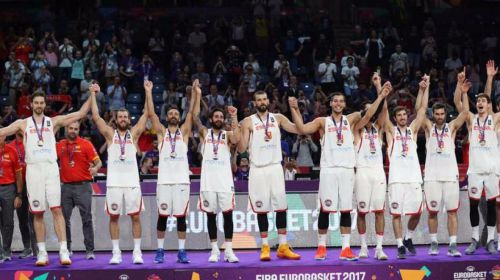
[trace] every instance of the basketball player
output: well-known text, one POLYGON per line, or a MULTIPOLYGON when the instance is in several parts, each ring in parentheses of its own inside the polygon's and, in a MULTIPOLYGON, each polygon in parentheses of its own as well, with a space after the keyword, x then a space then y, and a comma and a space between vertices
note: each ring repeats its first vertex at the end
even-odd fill
MULTIPOLYGON (((70 255, 67 246, 64 218, 61 209, 61 190, 57 160, 55 133, 62 127, 66 126, 73 122, 85 117, 89 109, 90 104, 90 100, 84 103, 79 111, 69 114, 52 118, 45 116, 44 112, 46 105, 46 98, 44 93, 37 92, 32 95, 31 100, 31 105, 33 112, 32 117, 18 120, 7 127, 0 129, 0 137, 9 136, 20 132, 24 133, 25 160, 27 165, 26 170, 26 183, 30 210, 34 216, 34 225, 37 242, 38 250, 36 266, 45 266, 49 262, 45 244, 45 234, 44 213, 48 204, 53 216, 55 231, 60 244, 59 256, 61 265, 71 265, 70 255)), ((91 85, 89 90, 96 91, 97 86, 91 85)))
POLYGON ((281 140, 280 127, 290 133, 297 133, 296 126, 284 116, 280 114, 273 114, 268 111, 269 105, 269 100, 265 91, 255 91, 254 96, 255 108, 257 109, 257 113, 247 117, 241 122, 241 138, 238 145, 238 151, 242 153, 249 150, 250 156, 249 193, 249 202, 252 209, 257 215, 258 223, 262 244, 260 259, 262 261, 271 261, 269 242, 268 244, 268 221, 267 214, 270 210, 276 212, 276 228, 278 229, 279 245, 277 255, 278 258, 293 260, 299 260, 300 256, 292 250, 287 242, 287 203, 285 190, 284 173, 281 163, 282 159, 281 140))
MULTIPOLYGON (((472 229, 472 241, 468 248, 465 250, 465 254, 473 254, 479 246, 479 213, 478 209, 479 201, 484 190, 486 195, 487 203, 487 216, 486 220, 487 228, 487 244, 486 249, 491 254, 496 254, 497 250, 494 243, 494 237, 496 218, 496 200, 499 195, 498 177, 496 173, 498 172, 498 159, 494 156, 499 154, 497 148, 498 142, 495 131, 500 121, 500 113, 493 114, 491 101, 490 97, 491 93, 491 78, 488 78, 489 82, 486 86, 484 94, 479 94, 476 99, 476 106, 478 113, 475 115, 469 112, 466 121, 469 134, 470 147, 469 152, 468 187, 469 191, 470 211, 470 217, 472 229)), ((496 75, 497 71, 494 61, 489 60, 487 64, 487 73, 488 77, 496 75)), ((455 99, 457 109, 464 110, 462 102, 455 99)))
POLYGON ((429 88, 429 78, 426 74, 420 83, 420 87, 416 102, 416 104, 421 104, 414 121, 408 126, 407 122, 408 116, 406 108, 402 107, 395 107, 393 115, 396 123, 396 127, 390 122, 388 114, 386 114, 385 131, 388 147, 388 154, 390 162, 389 173, 389 198, 390 212, 393 217, 393 226, 398 248, 398 258, 402 259, 406 258, 406 247, 412 256, 417 254, 412 242, 412 237, 420 219, 422 203, 422 176, 419 161, 417 154, 417 135, 421 125, 424 120, 428 102, 429 88), (407 231, 403 242, 401 215, 410 215, 407 231))
MULTIPOLYGON (((106 183, 107 187, 105 208, 110 217, 110 222, 109 227, 113 249, 111 258, 109 264, 115 265, 120 264, 122 260, 121 251, 119 245, 119 218, 123 210, 131 217, 132 225, 132 233, 134 241, 133 258, 133 264, 143 264, 141 249, 141 229, 140 212, 144 210, 136 155, 138 150, 137 145, 137 141, 145 129, 148 113, 148 109, 146 105, 142 115, 135 126, 131 127, 131 121, 129 113, 126 109, 119 109, 116 114, 116 129, 110 126, 100 117, 96 100, 96 93, 100 91, 98 90, 91 94, 92 104, 92 118, 100 132, 106 140, 108 157, 107 174, 107 179, 106 183)), ((148 82, 145 80, 144 87, 146 88, 148 82)), ((146 103, 150 96, 146 95, 146 103)))
POLYGON ((342 241, 342 250, 340 254, 340 259, 353 261, 357 259, 350 248, 350 242, 352 199, 354 184, 354 170, 355 162, 354 139, 352 131, 356 123, 364 117, 364 123, 368 122, 389 92, 387 88, 377 99, 369 112, 355 112, 348 115, 343 115, 343 111, 346 105, 344 93, 336 92, 331 95, 330 104, 333 114, 329 117, 318 118, 304 125, 295 99, 290 97, 289 103, 292 110, 292 117, 299 133, 307 135, 319 131, 322 138, 322 152, 321 157, 320 184, 318 194, 320 210, 318 221, 319 245, 315 256, 316 260, 326 260, 326 240, 329 223, 329 213, 341 212, 340 222, 342 241))
MULTIPOLYGON (((356 164, 355 185, 354 192, 356 197, 358 213, 357 218, 357 225, 360 236, 361 243, 361 247, 358 258, 368 258, 368 247, 366 241, 366 215, 372 211, 375 215, 376 247, 375 256, 376 260, 387 260, 387 256, 384 252, 382 247, 384 231, 384 216, 385 200, 387 188, 386 179, 383 163, 382 145, 383 139, 383 130, 387 106, 385 100, 382 107, 384 111, 374 115, 371 119, 362 118, 355 126, 353 130, 354 138, 354 142, 356 149, 356 164)), ((383 91, 392 91, 392 87, 390 83, 386 83, 382 89, 379 75, 375 73, 372 79, 374 85, 380 94, 387 94, 383 91)), ((367 104, 367 115, 370 115, 370 109, 374 107, 374 104, 367 104)))
MULTIPOLYGON (((180 127, 180 112, 178 108, 173 106, 167 108, 166 114, 168 126, 166 127, 162 124, 153 109, 153 103, 151 97, 147 105, 149 108, 149 117, 157 134, 158 143, 160 143, 158 176, 156 193, 157 195, 157 204, 159 216, 157 223, 157 237, 158 247, 154 261, 156 263, 163 263, 164 259, 164 240, 167 220, 168 216, 173 216, 177 218, 178 248, 177 261, 180 263, 190 263, 185 249, 186 235, 186 218, 189 208, 190 186, 188 156, 187 158, 189 136, 191 135, 193 113, 193 109, 195 104, 196 94, 201 91, 198 80, 195 80, 192 85, 190 106, 184 122, 180 127)), ((146 86, 146 96, 152 96, 152 83, 148 82, 146 86)))
POLYGON ((210 112, 209 119, 212 128, 208 129, 202 124, 199 118, 201 92, 197 92, 196 97, 196 104, 194 110, 194 121, 198 129, 200 137, 200 142, 203 143, 202 153, 203 157, 201 173, 200 192, 198 207, 201 211, 207 213, 207 224, 209 236, 211 244, 211 252, 208 262, 219 262, 220 253, 217 242, 217 225, 216 221, 217 209, 220 208, 223 214, 224 224, 225 243, 224 260, 233 263, 240 262, 232 250, 233 222, 232 218, 234 205, 234 182, 231 167, 231 160, 230 143, 235 144, 239 142, 240 133, 238 128, 237 109, 231 106, 227 108, 229 114, 231 118, 231 131, 224 130, 225 113, 223 109, 219 108, 215 108, 210 112))
MULTIPOLYGON (((458 226, 457 213, 460 198, 459 196, 458 167, 455 152, 455 139, 457 131, 462 127, 469 113, 468 97, 467 93, 471 85, 466 81, 458 82, 455 94, 462 99, 463 109, 457 117, 449 123, 446 123, 447 114, 446 105, 439 103, 434 104, 432 108, 434 123, 425 117, 422 127, 424 129, 426 137, 426 156, 424 186, 425 202, 429 213, 428 222, 431 244, 427 254, 432 255, 437 255, 439 254, 437 237, 438 221, 437 215, 444 204, 448 217, 448 225, 449 241, 448 256, 458 257, 462 256, 457 247, 457 230, 458 226)), ((419 109, 420 104, 417 104, 415 109, 419 109)))

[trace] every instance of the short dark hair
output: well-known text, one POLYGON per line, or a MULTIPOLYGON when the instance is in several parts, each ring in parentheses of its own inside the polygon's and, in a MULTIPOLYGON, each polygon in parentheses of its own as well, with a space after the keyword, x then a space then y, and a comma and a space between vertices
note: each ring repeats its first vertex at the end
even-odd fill
POLYGON ((224 109, 220 107, 216 107, 212 109, 209 114, 209 119, 212 119, 213 115, 217 112, 221 112, 222 113, 224 118, 226 117, 226 114, 224 109))
POLYGON ((406 107, 400 106, 396 106, 393 111, 393 117, 395 117, 397 113, 401 112, 399 111, 403 111, 407 112, 407 111, 406 107))
POLYGON ((165 110, 165 114, 168 114, 169 111, 174 109, 178 111, 180 114, 180 108, 179 110, 178 106, 174 105, 170 105, 166 107, 165 110))
POLYGON ((482 94, 477 95, 476 100, 480 98, 483 98, 487 100, 487 103, 491 103, 492 102, 490 96, 484 93, 480 93, 482 94))
POLYGON ((338 91, 331 93, 329 97, 329 100, 332 101, 335 96, 342 96, 344 99, 345 101, 346 97, 345 94, 339 91, 338 91))
POLYGON ((267 97, 267 92, 260 90, 254 92, 254 96, 253 96, 255 101, 256 98, 255 97, 257 96, 255 95, 260 95, 265 94, 267 97))
POLYGON ((116 110, 117 115, 119 111, 120 112, 126 112, 130 118, 130 111, 129 113, 128 109, 124 108, 118 108, 120 109, 116 110))
POLYGON ((444 109, 446 114, 447 111, 446 106, 446 105, 442 103, 436 103, 432 106, 432 110, 433 114, 436 110, 440 109, 444 109))
POLYGON ((33 100, 37 97, 43 97, 45 102, 46 100, 46 95, 45 93, 41 91, 36 91, 38 92, 34 92, 31 96, 31 102, 33 102, 33 100))

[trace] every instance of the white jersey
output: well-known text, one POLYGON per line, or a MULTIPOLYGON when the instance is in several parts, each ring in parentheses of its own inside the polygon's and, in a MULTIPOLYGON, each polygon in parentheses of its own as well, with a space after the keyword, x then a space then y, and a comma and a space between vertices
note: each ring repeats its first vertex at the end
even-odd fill
POLYGON ((229 192, 234 192, 234 184, 231 167, 231 157, 227 132, 224 130, 220 130, 218 134, 214 133, 212 129, 208 129, 204 140, 203 141, 203 149, 202 153, 203 157, 201 173, 200 191, 229 192), (214 146, 214 143, 218 143, 218 146, 214 146), (216 149, 217 153, 215 155, 214 148, 216 149))
POLYGON ((438 130, 435 124, 433 124, 428 138, 426 144, 427 156, 426 154, 425 172, 424 181, 442 181, 453 182, 458 181, 458 167, 455 152, 455 146, 454 141, 452 138, 452 133, 447 123, 445 123, 442 130, 438 130), (438 136, 442 141, 442 145, 440 148, 438 142, 438 136))
POLYGON ((347 116, 342 116, 341 124, 337 123, 337 128, 335 125, 331 117, 325 117, 325 130, 321 140, 322 147, 320 165, 321 168, 339 167, 348 168, 354 168, 355 163, 354 139, 347 116), (339 146, 337 131, 337 129, 342 129, 341 143, 339 146))
MULTIPOLYGON (((497 143, 498 141, 497 147, 498 159, 500 159, 500 127, 499 127, 496 132, 497 134, 497 143)), ((500 177, 500 163, 497 163, 497 175, 499 175, 500 177)))
POLYGON ((55 137, 53 129, 53 122, 50 117, 44 116, 43 121, 44 123, 35 124, 33 117, 26 119, 27 123, 26 128, 24 133, 25 135, 24 139, 25 153, 26 153, 25 158, 26 163, 41 163, 45 162, 50 163, 57 163, 56 142, 55 137), (38 135, 41 132, 42 139, 41 143, 38 135), (39 146, 39 142, 41 145, 43 142, 43 145, 39 146))
POLYGON ((494 116, 488 115, 486 119, 482 122, 479 121, 479 116, 475 115, 472 125, 472 128, 469 139, 470 144, 469 153, 469 165, 468 174, 476 174, 497 172, 498 158, 494 156, 498 154, 498 141, 495 129, 494 116), (481 144, 480 139, 480 130, 484 125, 484 145, 481 144))
POLYGON ((178 127, 175 133, 170 133, 169 137, 169 129, 167 128, 161 144, 159 156, 158 179, 157 184, 190 184, 189 175, 189 166, 187 154, 188 148, 184 141, 181 131, 178 127), (170 135, 174 141, 174 145, 170 144, 170 135))
POLYGON ((250 161, 253 166, 261 167, 276 164, 280 164, 282 160, 281 139, 280 129, 279 127, 278 120, 274 114, 268 112, 268 117, 261 119, 255 114, 251 116, 251 120, 253 128, 251 134, 249 143, 250 161), (266 127, 266 123, 268 128, 267 130, 268 136, 265 135, 266 127))
POLYGON ((370 168, 379 170, 384 171, 383 163, 382 146, 382 139, 376 126, 372 124, 371 128, 364 127, 361 135, 361 139, 356 150, 356 168, 370 168), (370 142, 373 141, 373 143, 370 142))
POLYGON ((124 157, 122 157, 119 132, 115 130, 112 142, 108 147, 107 151, 108 153, 107 176, 107 187, 140 187, 140 183, 137 159, 136 154, 137 150, 133 140, 131 132, 128 129, 125 137, 121 138, 121 141, 125 140, 124 152, 124 157))
POLYGON ((400 134, 397 125, 394 129, 393 143, 389 151, 390 166, 389 171, 389 184, 396 183, 422 183, 422 177, 417 151, 417 146, 415 140, 416 136, 408 126, 406 130, 402 129, 400 134), (407 150, 403 153, 403 140, 406 140, 407 150))

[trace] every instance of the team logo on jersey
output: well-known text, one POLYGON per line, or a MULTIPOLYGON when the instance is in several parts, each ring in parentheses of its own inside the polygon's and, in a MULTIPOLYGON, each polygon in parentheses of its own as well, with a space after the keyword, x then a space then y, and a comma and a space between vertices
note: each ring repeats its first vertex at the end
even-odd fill
POLYGON ((347 120, 344 120, 344 125, 347 125, 347 120))
POLYGON ((471 193, 474 194, 476 194, 478 191, 477 187, 472 187, 471 189, 471 193))
POLYGON ((114 212, 115 211, 118 209, 118 205, 115 203, 114 202, 111 206, 111 208, 114 212))
POLYGON ((332 205, 332 201, 330 199, 326 199, 328 200, 325 200, 325 205, 328 207, 332 205))
POLYGON ((396 202, 393 202, 391 205, 391 206, 393 209, 397 209, 399 206, 400 205, 396 202))
POLYGON ((161 209, 163 210, 167 210, 168 209, 168 205, 166 203, 162 203, 160 206, 161 209))
POLYGON ((488 125, 492 125, 492 120, 490 119, 488 119, 488 125))
POLYGON ((51 121, 49 120, 47 120, 47 127, 50 127, 51 125, 51 121))
POLYGON ((361 208, 365 208, 366 204, 364 201, 360 201, 362 202, 359 202, 359 207, 361 208))
POLYGON ((204 200, 203 203, 204 207, 209 207, 209 202, 206 200, 204 200))
POLYGON ((270 117, 271 122, 273 122, 274 124, 275 121, 273 117, 270 117))
POLYGON ((431 207, 436 207, 438 203, 436 203, 438 202, 434 200, 430 202, 431 207))
POLYGON ((37 207, 41 204, 40 203, 38 200, 34 200, 33 202, 33 206, 36 207, 37 207))
POLYGON ((225 134, 222 134, 221 139, 225 140, 223 139, 225 139, 225 134))
POLYGON ((256 205, 257 208, 261 208, 263 204, 262 201, 256 201, 255 205, 256 205))

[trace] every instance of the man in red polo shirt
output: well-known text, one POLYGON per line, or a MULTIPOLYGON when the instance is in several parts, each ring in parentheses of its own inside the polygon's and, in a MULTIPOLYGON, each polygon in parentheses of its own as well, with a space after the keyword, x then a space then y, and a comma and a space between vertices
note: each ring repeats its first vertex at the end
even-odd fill
POLYGON ((79 137, 80 124, 77 120, 66 127, 66 138, 58 142, 56 147, 60 165, 60 176, 63 183, 61 189, 61 198, 63 214, 66 222, 66 228, 68 249, 71 253, 71 225, 70 221, 73 209, 76 205, 79 209, 82 221, 84 239, 84 243, 86 248, 86 258, 90 260, 95 259, 94 250, 94 236, 91 209, 92 203, 92 189, 91 184, 93 177, 101 167, 102 163, 94 147, 91 142, 79 137))
POLYGON ((20 253, 19 258, 23 259, 26 258, 37 255, 38 251, 36 239, 33 222, 33 215, 29 211, 29 203, 27 195, 25 180, 26 172, 25 152, 23 140, 24 136, 23 131, 16 132, 16 138, 12 141, 6 145, 16 151, 17 157, 20 165, 22 169, 23 189, 22 194, 22 203, 20 207, 16 209, 16 211, 19 223, 18 222, 20 233, 21 233, 24 250, 20 253))
POLYGON ((23 183, 22 170, 15 150, 5 144, 5 138, 3 135, 0 139, 0 202, 1 232, 3 245, 0 251, 0 262, 12 260, 11 253, 11 245, 13 236, 14 224, 14 209, 21 206, 22 189, 23 183))

